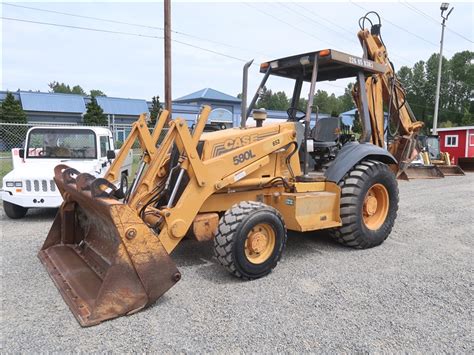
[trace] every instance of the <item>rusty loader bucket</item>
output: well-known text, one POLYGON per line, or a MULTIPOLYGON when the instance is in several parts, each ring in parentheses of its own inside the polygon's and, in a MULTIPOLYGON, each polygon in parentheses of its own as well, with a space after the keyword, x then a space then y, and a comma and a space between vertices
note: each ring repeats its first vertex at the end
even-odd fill
POLYGON ((437 165, 438 169, 446 176, 464 176, 465 174, 463 170, 460 166, 456 165, 437 165))
POLYGON ((107 190, 113 189, 112 185, 103 179, 96 179, 88 174, 80 174, 76 170, 60 164, 55 169, 55 180, 64 200, 45 242, 38 255, 62 296, 81 326, 89 326, 97 324, 105 320, 136 312, 154 302, 180 279, 180 273, 157 237, 128 205, 109 197, 107 190))
POLYGON ((462 157, 458 158, 458 165, 463 171, 474 172, 474 157, 462 157))
POLYGON ((433 165, 425 166, 427 165, 408 165, 403 171, 403 178, 408 180, 413 179, 433 179, 444 178, 444 174, 437 166, 433 165))

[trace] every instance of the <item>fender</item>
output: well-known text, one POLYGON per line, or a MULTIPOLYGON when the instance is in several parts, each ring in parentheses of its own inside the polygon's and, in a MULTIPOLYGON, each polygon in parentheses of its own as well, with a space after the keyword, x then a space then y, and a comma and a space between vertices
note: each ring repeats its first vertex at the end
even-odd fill
POLYGON ((331 164, 325 172, 325 176, 327 180, 337 183, 343 178, 346 173, 362 160, 367 158, 379 161, 388 164, 397 164, 397 160, 387 150, 369 143, 350 142, 344 145, 337 155, 335 160, 331 164))

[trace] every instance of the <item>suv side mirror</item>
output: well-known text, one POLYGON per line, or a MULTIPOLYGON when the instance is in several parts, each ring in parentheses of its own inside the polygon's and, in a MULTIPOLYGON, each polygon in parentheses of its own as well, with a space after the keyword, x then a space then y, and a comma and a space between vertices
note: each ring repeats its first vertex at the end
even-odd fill
POLYGON ((113 150, 108 150, 106 154, 107 159, 110 160, 115 159, 116 157, 115 151, 113 150))
POLYGON ((19 149, 19 157, 23 159, 25 155, 25 150, 23 149, 19 149))

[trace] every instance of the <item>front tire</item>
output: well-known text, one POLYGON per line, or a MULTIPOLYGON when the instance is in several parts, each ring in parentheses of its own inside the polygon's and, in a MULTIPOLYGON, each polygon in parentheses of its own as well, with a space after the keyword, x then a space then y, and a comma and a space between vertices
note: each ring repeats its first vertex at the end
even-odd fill
POLYGON ((7 201, 3 201, 3 206, 5 213, 9 218, 14 219, 18 219, 23 218, 26 214, 28 210, 29 209, 9 202, 7 201))
POLYGON ((128 178, 126 173, 125 172, 121 174, 120 187, 120 188, 116 190, 115 195, 118 199, 123 199, 126 195, 128 191, 128 178))
POLYGON ((260 202, 246 201, 235 205, 224 214, 219 222, 217 235, 214 240, 214 249, 216 258, 229 272, 238 277, 246 279, 256 279, 269 274, 279 261, 286 244, 287 236, 286 229, 281 216, 277 210, 260 202))
POLYGON ((331 231, 331 235, 341 244, 360 249, 370 248, 382 244, 389 235, 393 227, 397 215, 398 205, 398 188, 396 178, 386 164, 377 161, 365 160, 355 166, 343 179, 339 184, 341 188, 341 211, 342 227, 331 231))

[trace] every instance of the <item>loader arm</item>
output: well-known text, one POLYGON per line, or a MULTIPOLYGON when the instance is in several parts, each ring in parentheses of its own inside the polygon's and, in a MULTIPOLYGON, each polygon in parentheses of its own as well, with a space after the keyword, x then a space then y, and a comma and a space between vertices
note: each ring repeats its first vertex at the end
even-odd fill
MULTIPOLYGON (((160 230, 159 238, 165 249, 170 254, 184 236, 207 198, 214 193, 244 178, 270 162, 269 155, 290 145, 295 141, 296 133, 293 122, 281 125, 278 133, 207 160, 201 160, 196 148, 199 136, 191 136, 184 119, 177 119, 170 123, 170 129, 161 146, 158 154, 156 154, 134 195, 130 200, 129 207, 155 229, 160 230), (160 173, 166 162, 167 153, 172 148, 173 142, 178 147, 180 154, 179 168, 187 174, 189 181, 175 204, 159 209, 153 208, 149 202, 157 198, 153 195, 156 186, 160 186, 167 175, 160 173), (192 205, 188 201, 193 201, 192 205)), ((175 185, 172 189, 178 189, 179 185, 175 185)))
POLYGON ((120 170, 129 152, 132 148, 134 143, 138 139, 143 155, 143 159, 146 163, 150 162, 151 157, 155 154, 157 141, 169 115, 169 111, 163 110, 158 119, 152 135, 149 131, 146 120, 146 114, 141 114, 138 120, 133 123, 131 131, 120 150, 118 155, 113 162, 106 173, 104 178, 111 182, 115 181, 119 178, 120 170))

